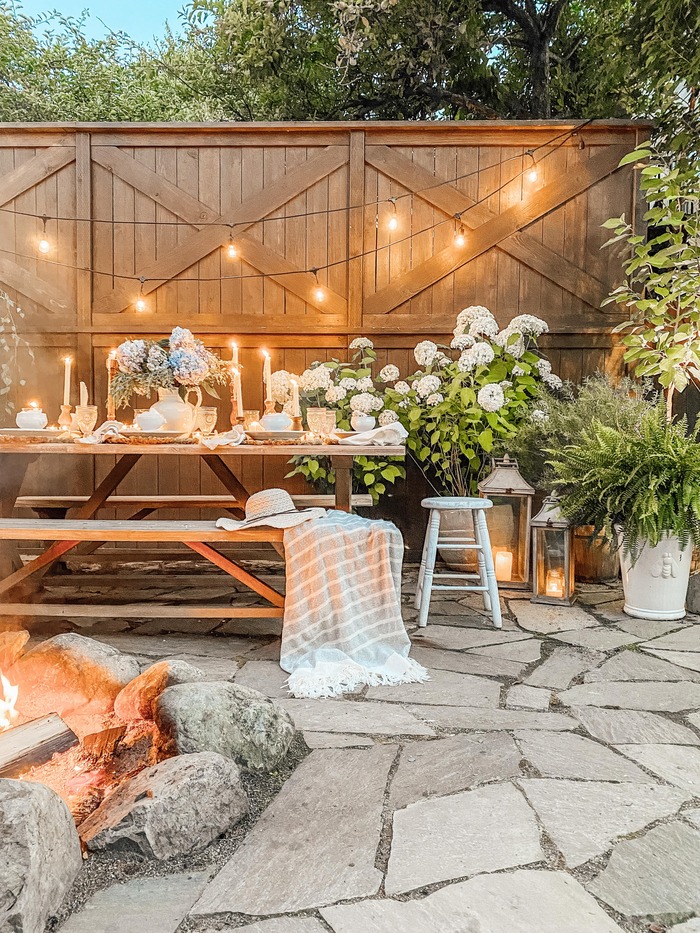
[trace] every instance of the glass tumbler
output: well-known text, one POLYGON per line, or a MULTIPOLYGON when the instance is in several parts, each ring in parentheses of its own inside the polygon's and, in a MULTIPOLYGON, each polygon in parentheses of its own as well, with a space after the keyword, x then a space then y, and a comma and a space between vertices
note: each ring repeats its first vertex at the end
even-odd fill
POLYGON ((195 427, 200 430, 203 435, 208 436, 215 430, 218 413, 216 407, 200 407, 197 412, 195 427))

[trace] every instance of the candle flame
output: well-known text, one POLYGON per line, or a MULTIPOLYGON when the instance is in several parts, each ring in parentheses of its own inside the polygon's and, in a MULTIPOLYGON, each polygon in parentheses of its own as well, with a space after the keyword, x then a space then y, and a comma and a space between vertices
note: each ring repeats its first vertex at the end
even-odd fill
POLYGON ((0 733, 10 728, 12 724, 17 717, 18 713, 15 707, 19 690, 18 686, 13 686, 0 670, 0 733))
POLYGON ((70 356, 66 356, 64 359, 64 363, 67 364, 72 364, 73 360, 74 359, 70 356))
POLYGON ((266 349, 261 349, 261 354, 265 357, 267 358, 270 355, 266 349))
POLYGON ((39 406, 36 401, 32 401, 29 403, 29 407, 35 410, 39 410, 39 406))

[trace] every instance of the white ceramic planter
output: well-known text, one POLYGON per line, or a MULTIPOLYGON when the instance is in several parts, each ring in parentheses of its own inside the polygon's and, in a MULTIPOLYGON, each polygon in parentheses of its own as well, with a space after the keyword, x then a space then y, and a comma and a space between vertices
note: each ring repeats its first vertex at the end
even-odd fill
MULTIPOLYGON (((689 580, 692 551, 692 543, 682 549, 676 537, 668 537, 653 548, 646 544, 636 562, 632 565, 632 558, 620 548, 620 558, 625 601, 623 609, 626 614, 638 618, 654 620, 675 620, 683 618, 686 613, 685 604, 689 580)), ((622 532, 618 530, 618 538, 622 539, 622 532)))
POLYGON ((195 409, 189 402, 185 402, 175 390, 158 389, 158 401, 150 408, 160 414, 165 420, 164 429, 184 433, 190 433, 193 429, 195 417, 195 409))

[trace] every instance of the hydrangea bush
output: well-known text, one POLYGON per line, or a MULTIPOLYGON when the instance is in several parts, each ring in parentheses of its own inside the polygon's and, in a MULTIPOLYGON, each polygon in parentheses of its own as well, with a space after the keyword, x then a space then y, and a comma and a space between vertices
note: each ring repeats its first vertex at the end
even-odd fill
POLYGON ((111 394, 118 407, 126 407, 133 394, 147 396, 159 388, 177 391, 183 399, 189 391, 194 390, 200 394, 202 389, 212 396, 218 397, 214 385, 226 383, 230 378, 229 368, 186 328, 175 327, 170 336, 159 341, 137 339, 124 341, 117 349, 117 361, 118 371, 112 380, 111 394))
POLYGON ((537 353, 537 338, 548 330, 547 322, 526 313, 515 317, 502 330, 488 308, 473 305, 458 314, 450 347, 442 347, 430 340, 421 341, 413 352, 420 370, 402 380, 394 367, 390 374, 395 384, 385 390, 383 422, 399 419, 409 432, 407 444, 433 487, 440 493, 462 496, 474 494, 479 477, 496 442, 513 435, 519 424, 529 413, 529 402, 543 384, 552 390, 559 390, 563 383, 552 371, 551 364, 537 353))

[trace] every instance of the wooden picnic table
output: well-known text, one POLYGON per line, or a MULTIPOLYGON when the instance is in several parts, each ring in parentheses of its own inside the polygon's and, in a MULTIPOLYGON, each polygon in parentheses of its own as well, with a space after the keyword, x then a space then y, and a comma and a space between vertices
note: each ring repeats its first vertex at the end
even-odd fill
MULTIPOLYGON (((71 456, 90 457, 108 456, 117 458, 115 464, 82 504, 73 511, 72 521, 94 520, 99 509, 109 505, 109 498, 144 456, 198 457, 208 466, 239 505, 244 505, 249 493, 231 467, 232 458, 264 457, 278 457, 313 456, 330 458, 336 476, 335 493, 335 508, 351 512, 353 460, 358 456, 405 457, 405 446, 301 445, 245 445, 222 447, 212 450, 201 444, 131 444, 31 443, 19 439, 0 443, 0 519, 11 519, 29 465, 38 458, 71 456)), ((55 541, 35 562, 38 571, 44 569, 68 550, 65 543, 56 540, 56 523, 45 519, 32 519, 32 527, 38 532, 42 526, 46 529, 46 539, 55 541)), ((22 573, 24 579, 30 575, 21 566, 15 541, 8 538, 0 541, 0 579, 22 573)), ((138 519, 153 511, 148 508, 139 509, 139 501, 134 501, 135 513, 131 519, 138 519)), ((170 523, 162 522, 163 540, 172 540, 172 528, 170 523)), ((149 540, 159 541, 158 522, 153 522, 149 540)), ((177 496, 172 496, 172 508, 191 507, 191 503, 179 502, 177 496)))

